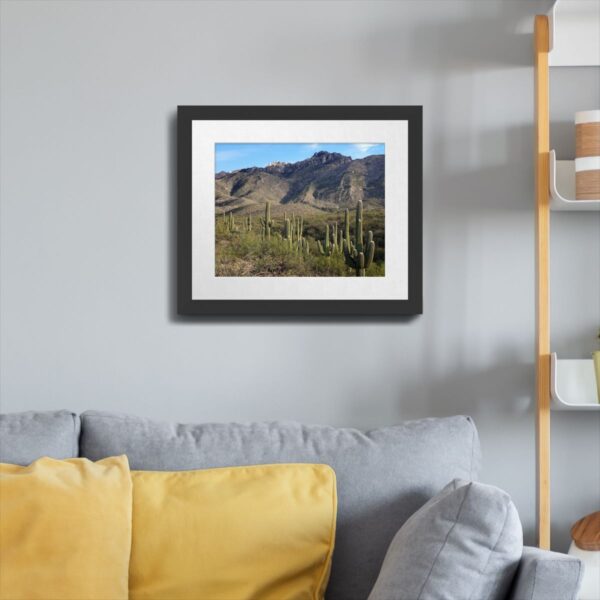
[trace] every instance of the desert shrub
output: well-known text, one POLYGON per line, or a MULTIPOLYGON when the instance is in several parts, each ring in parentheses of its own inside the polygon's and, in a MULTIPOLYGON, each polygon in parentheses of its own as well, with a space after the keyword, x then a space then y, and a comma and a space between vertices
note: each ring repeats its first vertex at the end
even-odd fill
MULTIPOLYGON (((310 251, 309 255, 291 248, 283 238, 285 232, 283 218, 275 219, 270 240, 263 240, 259 225, 255 226, 252 231, 229 231, 217 217, 216 228, 215 267, 217 276, 264 276, 280 277, 284 276, 301 277, 321 276, 326 277, 355 276, 355 271, 346 265, 342 254, 337 254, 327 257, 319 254, 316 240, 323 240, 327 225, 337 222, 339 227, 343 229, 344 211, 303 214, 304 222, 303 234, 309 245, 310 251)), ((383 210, 375 209, 364 211, 364 231, 372 230, 376 244, 374 262, 366 272, 366 276, 383 276, 385 272, 385 222, 383 210)), ((350 233, 354 236, 354 222, 351 218, 350 233)))

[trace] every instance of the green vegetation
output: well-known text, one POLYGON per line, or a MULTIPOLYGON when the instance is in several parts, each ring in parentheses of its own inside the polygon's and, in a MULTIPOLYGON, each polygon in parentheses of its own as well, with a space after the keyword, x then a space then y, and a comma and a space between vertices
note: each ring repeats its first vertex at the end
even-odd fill
POLYGON ((273 225, 273 221, 271 218, 270 206, 270 202, 267 200, 265 207, 265 217, 260 219, 261 223, 261 235, 263 240, 270 240, 271 236, 271 232, 273 225))
POLYGON ((216 276, 252 276, 275 277, 285 276, 306 277, 383 276, 385 272, 385 259, 384 210, 379 207, 363 211, 362 201, 357 203, 353 228, 348 210, 326 211, 302 208, 302 214, 296 215, 281 211, 277 214, 271 215, 271 202, 265 202, 264 216, 260 216, 260 230, 252 229, 252 215, 240 215, 241 225, 237 225, 233 212, 223 213, 216 218, 216 276), (367 228, 366 244, 364 240, 363 228, 367 228), (343 230, 340 224, 343 219, 343 230))
POLYGON ((358 202, 356 210, 356 217, 354 234, 355 238, 354 244, 351 240, 349 234, 349 215, 347 209, 345 217, 347 236, 343 241, 343 246, 344 256, 346 264, 355 270, 357 276, 365 276, 366 271, 372 263, 374 257, 375 247, 375 243, 373 239, 373 232, 369 231, 367 235, 367 243, 363 245, 363 207, 362 202, 358 202))

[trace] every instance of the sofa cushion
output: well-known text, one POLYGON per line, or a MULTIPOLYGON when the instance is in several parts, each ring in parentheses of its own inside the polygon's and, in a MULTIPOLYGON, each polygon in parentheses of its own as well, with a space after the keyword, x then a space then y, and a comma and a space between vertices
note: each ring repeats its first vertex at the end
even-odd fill
POLYGON ((79 416, 65 410, 48 412, 39 412, 33 411, 0 415, 0 462, 22 465, 27 465, 41 457, 49 457, 59 459, 78 457, 78 444, 80 424, 79 416))
POLYGON ((63 460, 42 458, 27 466, 0 463, 0 600, 128 600, 128 575, 131 544, 132 482, 126 456, 108 458, 96 463, 78 458, 63 460))
POLYGON ((400 529, 391 543, 375 586, 368 600, 505 600, 522 554, 523 546, 522 528, 517 511, 509 495, 496 487, 479 483, 454 480, 412 516, 400 529))
POLYGON ((326 465, 278 464, 175 472, 133 471, 133 539, 130 569, 129 600, 233 600, 322 599, 329 574, 335 531, 336 509, 336 485, 334 471, 326 465))
POLYGON ((371 590, 390 542, 401 525, 452 478, 474 479, 478 477, 480 456, 477 432, 471 418, 461 416, 439 419, 425 419, 363 433, 357 430, 289 423, 217 424, 186 425, 157 422, 140 418, 93 411, 82 414, 81 455, 93 460, 122 453, 129 457, 131 468, 141 470, 181 470, 243 465, 304 462, 328 464, 335 470, 338 487, 338 513, 336 543, 327 598, 335 600, 364 600, 371 590))
MULTIPOLYGON (((584 573, 584 566, 581 560, 573 556, 532 547, 524 547, 522 557, 513 584, 511 592, 507 598, 511 600, 577 600, 584 573)), ((588 598, 595 598, 591 594, 588 598)))

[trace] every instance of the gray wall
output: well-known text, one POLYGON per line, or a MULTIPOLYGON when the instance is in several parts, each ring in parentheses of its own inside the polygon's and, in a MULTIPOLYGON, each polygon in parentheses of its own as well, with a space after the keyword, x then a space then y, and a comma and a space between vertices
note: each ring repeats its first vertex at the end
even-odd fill
MULTIPOLYGON (((78 411, 97 408, 186 421, 286 419, 368 428, 414 418, 469 413, 477 420, 484 452, 484 479, 509 490, 519 507, 529 542, 534 530, 534 308, 531 18, 549 7, 549 2, 449 1, 434 2, 53 2, 2 2, 1 59, 1 402, 3 411, 65 407, 78 411), (248 322, 205 323, 178 320, 174 315, 175 105, 202 104, 422 104, 424 108, 424 316, 402 323, 248 322)), ((592 261, 600 255, 599 216, 570 215, 556 217, 554 253, 566 283, 554 282, 555 306, 578 317, 574 323, 563 314, 555 323, 557 347, 579 357, 591 351, 600 317, 598 272, 592 261)), ((596 508, 600 490, 600 415, 554 414, 554 547, 566 549, 569 523, 596 508)), ((575 100, 556 107, 565 124, 579 104, 575 100)), ((587 70, 580 81, 596 91, 597 71, 587 70)), ((557 97, 572 98, 572 88, 556 88, 557 97)), ((562 126, 562 137, 567 141, 573 130, 562 126)))

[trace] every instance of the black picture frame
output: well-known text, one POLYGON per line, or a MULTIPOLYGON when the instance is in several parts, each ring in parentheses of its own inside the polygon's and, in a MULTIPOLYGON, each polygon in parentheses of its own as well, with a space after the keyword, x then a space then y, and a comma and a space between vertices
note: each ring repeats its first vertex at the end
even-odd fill
POLYGON ((177 312, 181 315, 212 317, 240 316, 245 317, 397 317, 422 314, 423 309, 422 286, 422 106, 177 106, 177 166, 178 188, 177 233, 177 312), (337 300, 230 300, 226 299, 196 300, 192 297, 192 124, 195 120, 404 120, 408 122, 408 299, 356 300, 351 299, 337 300))

